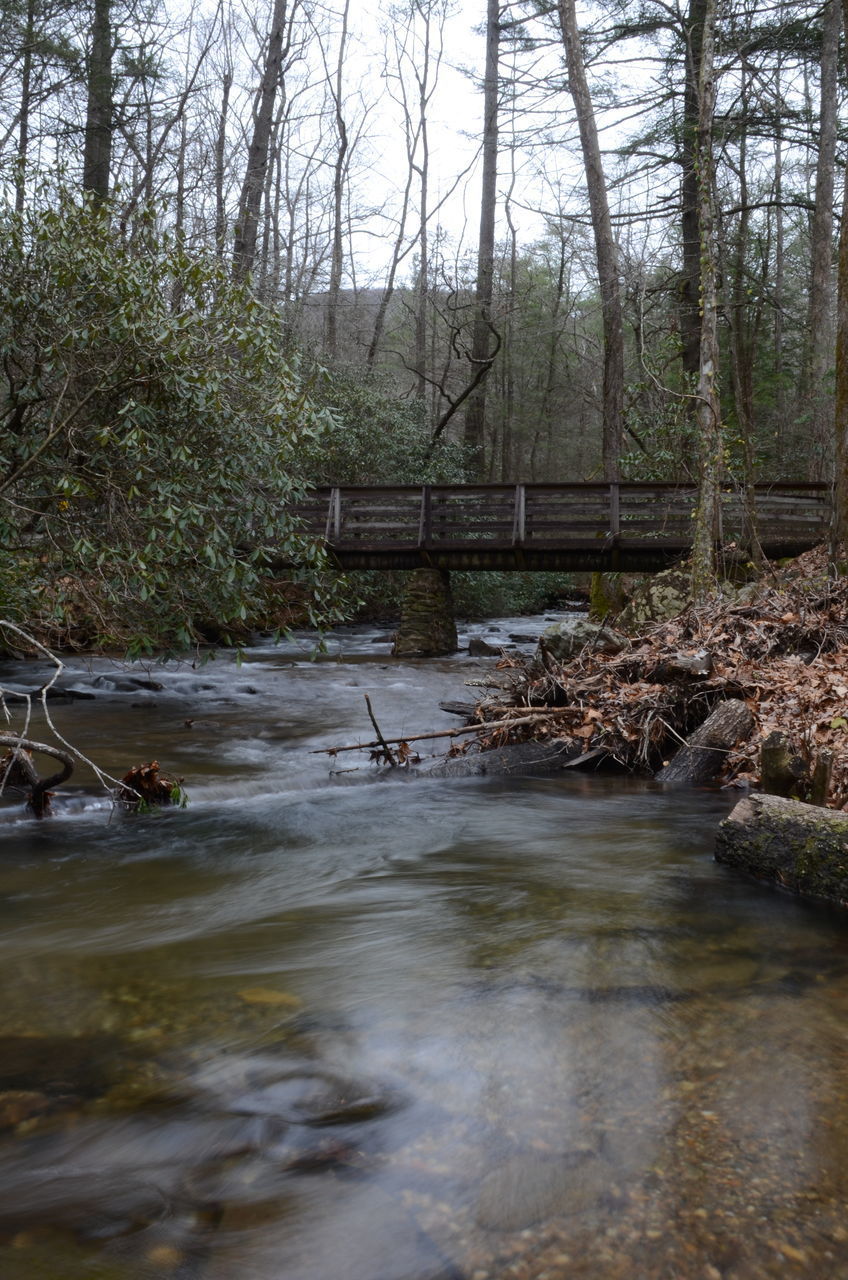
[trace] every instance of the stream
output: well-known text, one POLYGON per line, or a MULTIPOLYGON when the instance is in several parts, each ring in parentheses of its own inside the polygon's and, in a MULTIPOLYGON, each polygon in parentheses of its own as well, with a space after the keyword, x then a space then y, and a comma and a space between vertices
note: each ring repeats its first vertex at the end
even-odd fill
MULTIPOLYGON (((185 777, 189 807, 133 816, 114 811, 89 772, 76 772, 53 818, 37 824, 8 802, 0 810, 0 1274, 6 1280, 698 1280, 848 1276, 848 933, 843 915, 746 881, 712 862, 713 833, 739 793, 664 790, 650 780, 567 773, 549 778, 415 778, 415 768, 381 776, 362 754, 316 755, 317 750, 373 737, 363 695, 368 694, 386 737, 456 727, 439 700, 471 701, 495 674, 491 658, 395 663, 384 631, 350 628, 335 632, 319 655, 309 634, 198 665, 70 661, 61 685, 91 697, 52 700, 49 713, 60 733, 112 775, 156 758, 167 773, 185 777)), ((546 621, 524 618, 474 626, 470 633, 529 650, 546 621)), ((37 686, 49 668, 37 662, 0 665, 3 688, 37 686)), ((29 734, 49 735, 37 708, 29 734)))

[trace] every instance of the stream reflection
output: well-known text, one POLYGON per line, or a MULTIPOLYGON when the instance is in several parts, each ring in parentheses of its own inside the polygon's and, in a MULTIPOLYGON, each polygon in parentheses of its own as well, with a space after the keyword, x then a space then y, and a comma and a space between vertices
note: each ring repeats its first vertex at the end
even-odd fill
POLYGON ((290 666, 259 652, 233 682, 215 671, 210 690, 144 696, 139 707, 94 700, 61 710, 63 730, 94 752, 97 739, 178 760, 195 801, 189 809, 129 821, 88 806, 42 825, 6 822, 0 837, 0 1274, 7 1280, 132 1280, 153 1276, 218 1280, 561 1280, 567 1277, 833 1277, 848 1274, 848 1235, 844 1221, 848 1080, 845 1050, 848 940, 842 917, 740 881, 711 862, 712 832, 734 798, 706 793, 663 793, 650 783, 592 778, 328 783, 326 762, 305 752, 360 731, 362 690, 375 692, 390 729, 410 724, 445 724, 432 709, 440 696, 463 697, 464 664, 290 666))

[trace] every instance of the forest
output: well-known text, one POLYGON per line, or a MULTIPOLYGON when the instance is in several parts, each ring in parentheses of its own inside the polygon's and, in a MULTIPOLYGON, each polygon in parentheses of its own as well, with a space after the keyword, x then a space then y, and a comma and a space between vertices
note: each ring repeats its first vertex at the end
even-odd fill
POLYGON ((837 255, 845 157, 846 65, 840 4, 604 0, 577 8, 573 0, 404 1, 278 0, 257 8, 226 0, 4 0, 0 58, 2 436, 0 440, 0 596, 5 614, 54 645, 142 652, 290 621, 338 619, 350 598, 285 512, 310 483, 638 479, 699 483, 693 566, 695 596, 709 585, 719 487, 789 479, 833 482, 841 499, 848 403, 848 238, 837 255), (287 548, 301 566, 292 580, 269 577, 266 565, 287 548))

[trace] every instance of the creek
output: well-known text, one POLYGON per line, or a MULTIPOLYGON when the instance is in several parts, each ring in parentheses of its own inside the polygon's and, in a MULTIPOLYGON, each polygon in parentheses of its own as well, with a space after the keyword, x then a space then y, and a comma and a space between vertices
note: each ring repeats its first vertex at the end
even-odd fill
MULTIPOLYGON (((848 1176, 848 936, 844 916, 742 880, 712 862, 714 829, 738 797, 728 793, 664 790, 651 781, 570 774, 541 779, 383 777, 356 755, 329 760, 313 750, 372 737, 363 695, 368 693, 386 736, 455 726, 437 702, 473 698, 463 682, 491 674, 491 660, 391 661, 385 636, 352 629, 331 636, 328 653, 314 658, 311 636, 193 667, 71 662, 63 684, 96 697, 49 704, 59 731, 112 774, 153 758, 186 781, 190 807, 133 816, 112 812, 91 778, 77 773, 54 818, 37 824, 9 805, 0 810, 0 1270, 3 1280, 567 1280, 737 1280, 848 1275, 848 1176)), ((29 662, 0 668, 3 687, 37 685, 46 668, 29 662)), ((496 644, 509 633, 538 634, 542 620, 512 619, 479 631, 496 644)), ((48 733, 35 714, 32 737, 48 733)))

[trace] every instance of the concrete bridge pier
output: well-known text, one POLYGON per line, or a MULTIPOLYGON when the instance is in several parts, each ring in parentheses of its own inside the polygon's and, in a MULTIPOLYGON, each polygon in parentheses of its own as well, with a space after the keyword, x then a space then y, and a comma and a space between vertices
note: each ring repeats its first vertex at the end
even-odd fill
POLYGON ((457 652, 458 646, 449 571, 431 568, 417 568, 408 573, 403 593, 400 623, 392 651, 395 657, 435 657, 457 652))

